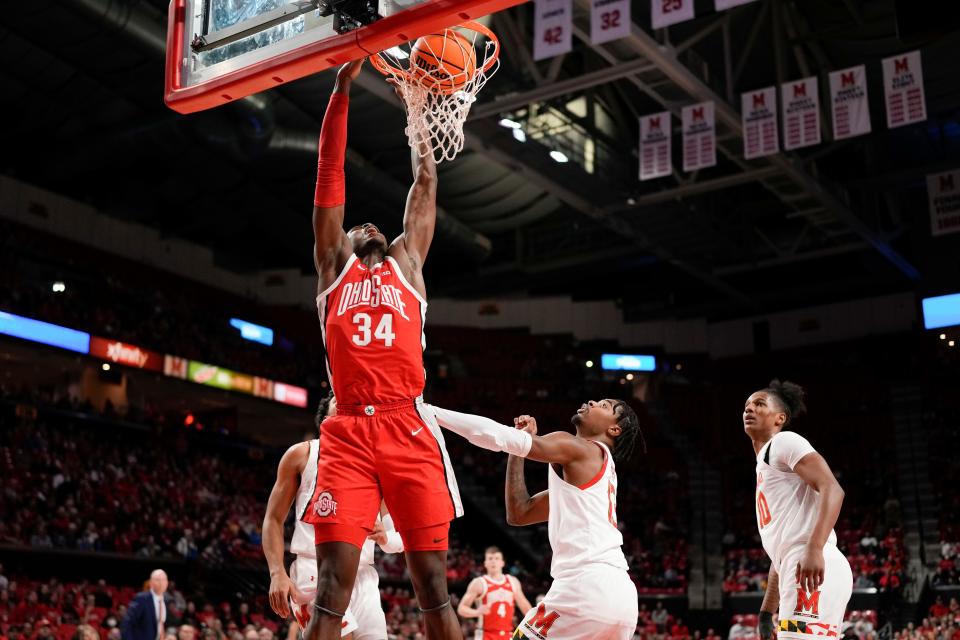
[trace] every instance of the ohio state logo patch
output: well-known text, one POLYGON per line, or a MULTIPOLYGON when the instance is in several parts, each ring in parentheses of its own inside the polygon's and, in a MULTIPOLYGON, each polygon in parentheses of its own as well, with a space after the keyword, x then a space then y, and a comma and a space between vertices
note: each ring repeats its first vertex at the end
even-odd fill
POLYGON ((314 510, 317 515, 321 517, 326 517, 332 514, 335 515, 337 508, 337 503, 333 498, 332 494, 327 491, 323 491, 318 496, 314 506, 314 510))

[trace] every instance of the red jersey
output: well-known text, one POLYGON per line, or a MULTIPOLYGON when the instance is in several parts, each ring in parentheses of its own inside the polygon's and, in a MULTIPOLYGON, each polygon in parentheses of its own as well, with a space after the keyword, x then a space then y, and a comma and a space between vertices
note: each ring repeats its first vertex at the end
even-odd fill
POLYGON ((489 613, 481 617, 477 631, 483 633, 485 637, 489 638, 501 636, 509 637, 514 628, 513 621, 515 605, 515 597, 511 581, 508 576, 504 575, 501 582, 495 582, 485 574, 482 578, 484 585, 484 591, 481 603, 489 606, 489 613))
POLYGON ((337 279, 316 298, 322 327, 328 377, 339 404, 356 405, 412 399, 421 396, 425 382, 422 351, 425 347, 424 326, 427 303, 405 279, 396 261, 390 256, 370 269, 352 253, 337 279))

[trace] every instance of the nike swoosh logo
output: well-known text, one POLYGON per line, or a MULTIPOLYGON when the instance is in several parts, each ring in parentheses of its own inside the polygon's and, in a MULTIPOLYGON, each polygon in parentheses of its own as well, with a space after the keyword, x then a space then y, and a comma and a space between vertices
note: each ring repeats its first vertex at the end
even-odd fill
POLYGON ((413 431, 411 432, 411 436, 416 436, 422 431, 424 427, 421 427, 415 431, 413 431))

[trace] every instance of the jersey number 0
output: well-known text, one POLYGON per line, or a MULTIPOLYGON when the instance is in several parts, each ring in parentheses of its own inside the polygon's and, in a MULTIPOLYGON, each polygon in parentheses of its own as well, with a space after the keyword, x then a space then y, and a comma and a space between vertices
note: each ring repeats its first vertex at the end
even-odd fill
POLYGON ((372 320, 369 314, 360 312, 353 315, 352 321, 358 331, 352 337, 353 343, 358 346, 367 346, 375 339, 382 341, 386 347, 392 347, 394 339, 396 338, 392 325, 392 315, 388 313, 382 316, 375 330, 371 334, 372 320))

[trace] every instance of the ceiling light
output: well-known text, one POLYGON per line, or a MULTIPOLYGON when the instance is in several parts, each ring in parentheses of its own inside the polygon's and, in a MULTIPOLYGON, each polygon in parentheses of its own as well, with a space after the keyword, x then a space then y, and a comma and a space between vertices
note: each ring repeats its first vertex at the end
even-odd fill
POLYGON ((626 378, 628 381, 632 381, 634 378, 634 374, 630 373, 629 372, 626 376, 626 378))
POLYGON ((594 362, 592 360, 588 360, 584 363, 587 368, 591 368, 594 366, 594 362))
POLYGON ((110 368, 110 364, 106 363, 103 363, 102 366, 102 370, 105 371, 109 371, 111 367, 110 368))
POLYGON ((500 126, 512 129, 520 129, 522 125, 518 122, 508 118, 502 118, 499 122, 500 126))
POLYGON ((954 340, 950 340, 948 343, 948 346, 953 347, 955 346, 955 342, 954 340))
POLYGON ((521 129, 513 129, 512 132, 513 136, 517 141, 522 142, 526 142, 527 138, 525 132, 521 129))
POLYGON ((568 162, 568 157, 563 153, 559 151, 554 150, 550 152, 550 157, 559 163, 564 163, 568 162))
POLYGON ((52 284, 52 292, 57 293, 65 292, 66 287, 64 282, 60 281, 57 281, 52 284))
POLYGON ((940 340, 945 340, 946 338, 946 334, 942 333, 939 336, 940 340))
POLYGON ((632 197, 631 197, 627 199, 626 204, 629 206, 635 206, 637 203, 636 199, 632 197))

